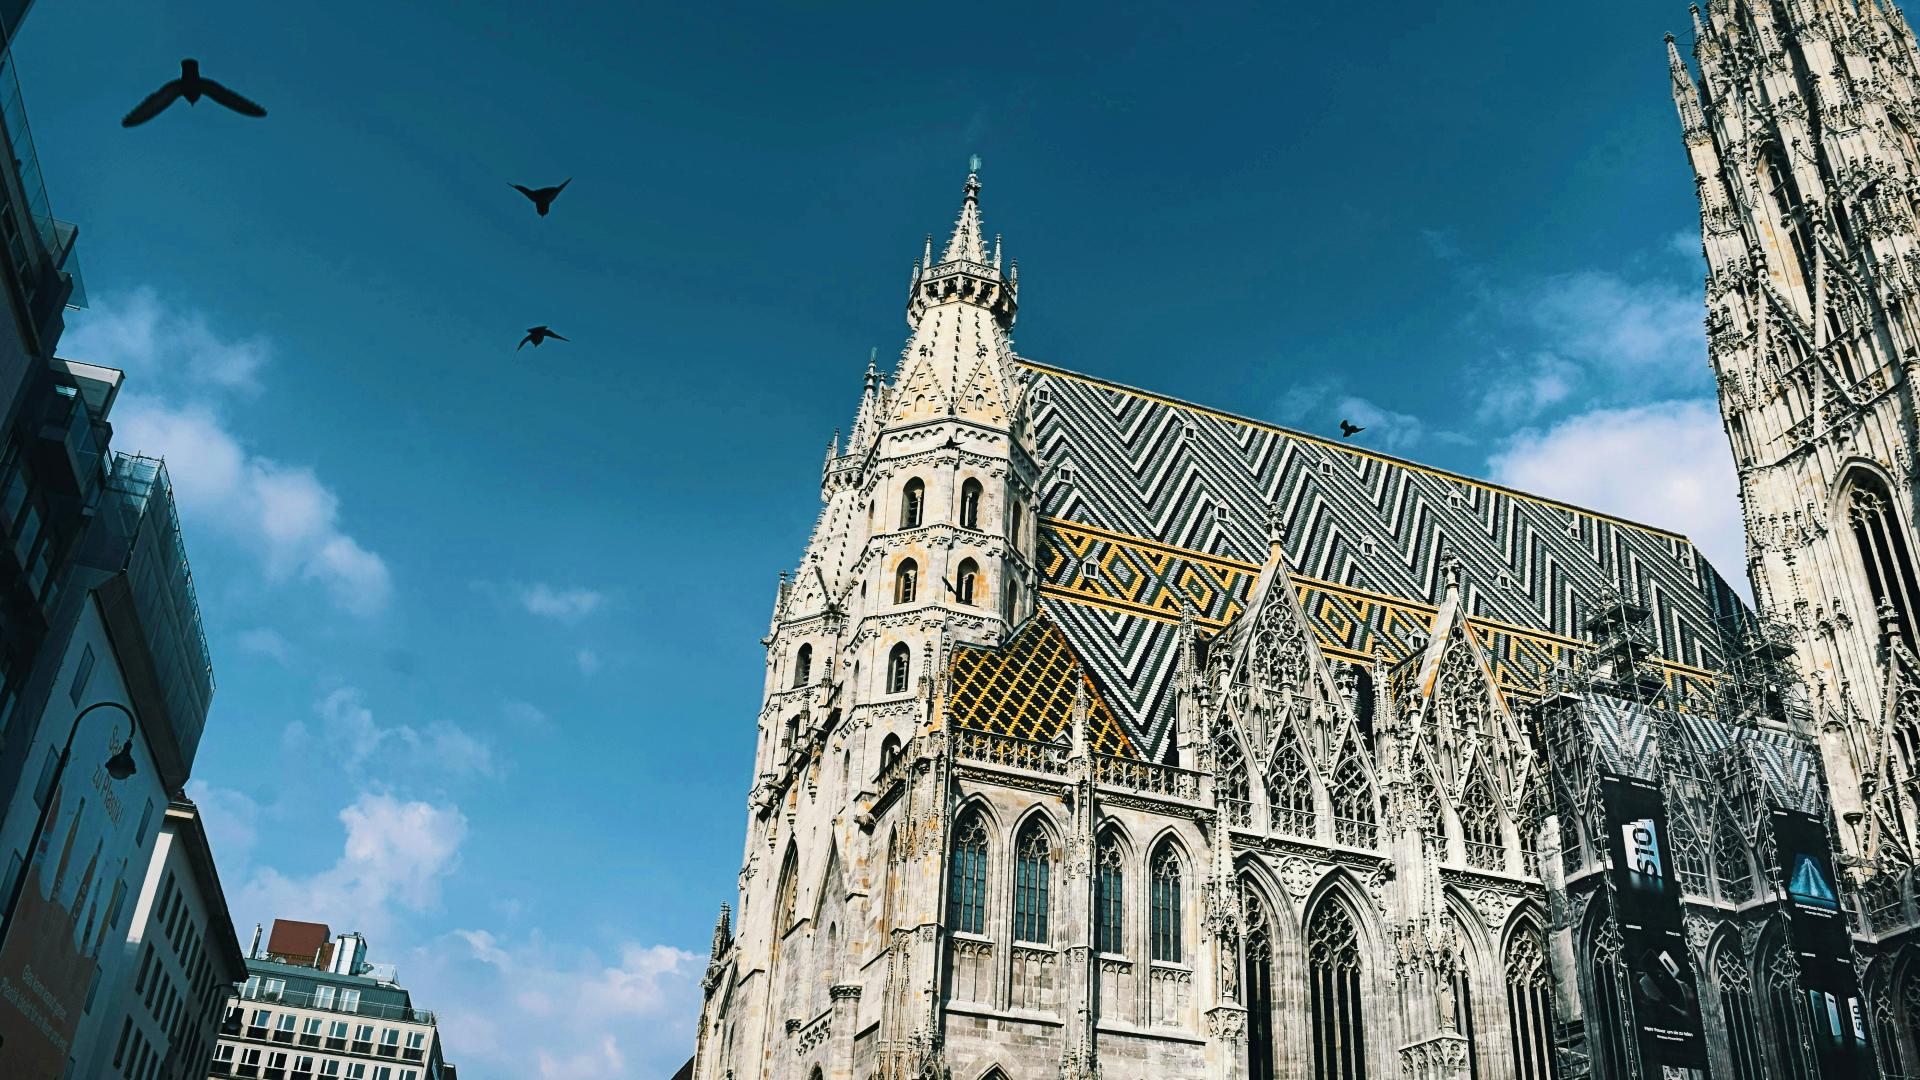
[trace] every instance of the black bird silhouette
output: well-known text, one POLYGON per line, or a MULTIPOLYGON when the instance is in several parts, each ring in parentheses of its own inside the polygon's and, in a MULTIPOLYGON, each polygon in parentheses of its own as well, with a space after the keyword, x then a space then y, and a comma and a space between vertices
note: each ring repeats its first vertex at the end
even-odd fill
POLYGON ((181 76, 167 83, 145 99, 122 119, 122 125, 129 128, 147 122, 166 109, 176 100, 184 97, 190 106, 196 104, 203 95, 231 110, 246 116, 263 117, 267 114, 263 107, 214 80, 201 75, 198 60, 184 58, 181 62, 181 76))
POLYGON ((569 339, 553 331, 548 327, 543 325, 530 328, 516 349, 517 351, 529 344, 539 347, 545 340, 550 339, 565 341, 569 339))
POLYGON ((1354 425, 1343 418, 1340 422, 1343 438, 1349 439, 1367 429, 1363 427, 1354 425))
POLYGON ((511 184, 514 188, 533 202, 539 215, 544 216, 548 215, 551 206, 567 185, 571 183, 571 177, 557 186, 533 189, 517 184, 511 184))

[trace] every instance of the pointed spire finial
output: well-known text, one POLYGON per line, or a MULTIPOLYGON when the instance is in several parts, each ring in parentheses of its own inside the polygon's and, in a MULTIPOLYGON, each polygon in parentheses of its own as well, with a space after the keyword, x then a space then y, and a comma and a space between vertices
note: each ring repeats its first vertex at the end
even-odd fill
POLYGON ((976 152, 970 156, 969 163, 969 170, 971 174, 976 174, 980 171, 981 165, 981 158, 976 152))
POLYGON ((1282 505, 1277 502, 1269 508, 1268 529, 1270 545, 1270 556, 1278 556, 1283 554, 1282 550, 1286 534, 1285 512, 1282 505))
POLYGON ((963 202, 950 239, 941 257, 942 264, 960 261, 976 263, 986 262, 978 203, 978 197, 981 186, 978 175, 978 159, 976 154, 964 186, 963 202))
POLYGON ((1450 550, 1442 555, 1440 566, 1446 593, 1451 594, 1456 594, 1461 586, 1462 563, 1450 550))

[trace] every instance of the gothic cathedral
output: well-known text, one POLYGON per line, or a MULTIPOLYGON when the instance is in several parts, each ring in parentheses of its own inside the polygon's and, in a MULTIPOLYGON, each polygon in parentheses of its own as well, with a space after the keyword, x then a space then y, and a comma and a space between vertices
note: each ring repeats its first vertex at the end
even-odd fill
POLYGON ((1915 376, 1920 374, 1920 44, 1887 0, 1714 0, 1695 20, 1697 78, 1669 38, 1673 87, 1702 205, 1710 357, 1739 474, 1757 611, 1748 607, 1682 535, 1050 366, 1012 351, 1020 275, 982 225, 979 175, 968 175, 951 235, 913 261, 905 308, 911 335, 890 373, 869 365, 850 432, 827 448, 821 512, 797 569, 783 575, 773 608, 736 913, 723 907, 706 976, 693 1075, 704 1080, 1368 1080, 1787 1080, 1920 1075, 1920 970, 1911 869, 1920 846, 1920 573, 1914 561, 1915 376))

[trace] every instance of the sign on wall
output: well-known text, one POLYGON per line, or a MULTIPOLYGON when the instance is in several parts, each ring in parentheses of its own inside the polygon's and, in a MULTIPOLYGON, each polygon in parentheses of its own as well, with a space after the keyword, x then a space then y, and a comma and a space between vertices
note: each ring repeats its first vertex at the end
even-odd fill
POLYGON ((1666 812, 1660 790, 1644 781, 1609 776, 1603 783, 1617 901, 1614 911, 1624 947, 1625 979, 1631 998, 1633 1021, 1632 1044, 1645 1064, 1645 1074, 1677 1080, 1705 1080, 1707 1059, 1698 987, 1684 935, 1678 883, 1674 876, 1666 812))
POLYGON ((1852 960, 1851 938, 1832 868, 1829 838, 1823 821, 1804 813, 1773 809, 1771 819, 1787 894, 1783 905, 1791 929, 1810 1034, 1821 1076, 1829 1080, 1874 1075, 1874 1063, 1869 1044, 1867 1015, 1852 960))

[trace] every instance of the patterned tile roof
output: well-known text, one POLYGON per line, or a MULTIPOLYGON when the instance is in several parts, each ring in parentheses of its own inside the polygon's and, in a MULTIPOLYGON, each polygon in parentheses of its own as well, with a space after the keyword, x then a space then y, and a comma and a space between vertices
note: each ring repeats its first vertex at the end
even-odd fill
POLYGON ((1023 360, 1032 378, 1028 404, 1045 473, 1039 558, 1044 608, 1087 667, 1126 732, 1147 757, 1159 758, 1170 730, 1177 622, 1183 597, 1194 605, 1201 626, 1215 630, 1239 613, 1268 548, 1268 519, 1277 506, 1284 520, 1285 552, 1304 606, 1330 659, 1361 660, 1380 649, 1394 662, 1410 656, 1431 627, 1442 553, 1451 552, 1464 566, 1465 611, 1505 691, 1522 698, 1536 695, 1554 662, 1586 642, 1581 627, 1590 599, 1611 584, 1630 588, 1652 611, 1655 643, 1675 681, 1703 680, 1722 663, 1721 625, 1747 611, 1740 599, 1684 536, 1391 457, 1023 360))
POLYGON ((957 726, 1045 742, 1062 738, 1070 723, 1077 685, 1088 693, 1088 723, 1091 747, 1098 752, 1127 757, 1138 756, 1129 734, 1117 720, 1058 627, 1044 614, 1027 622, 1004 646, 994 649, 967 645, 955 650, 950 669, 947 715, 957 726))

